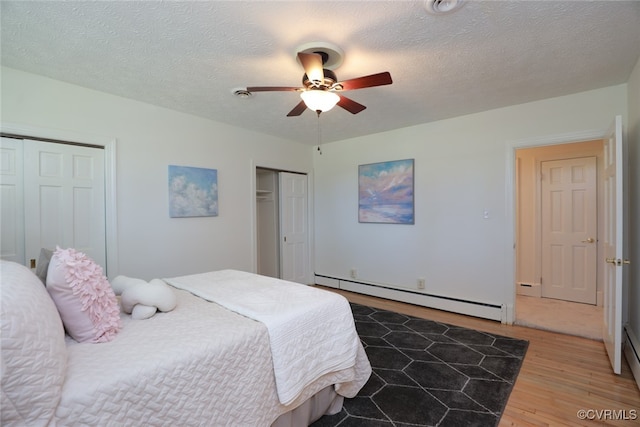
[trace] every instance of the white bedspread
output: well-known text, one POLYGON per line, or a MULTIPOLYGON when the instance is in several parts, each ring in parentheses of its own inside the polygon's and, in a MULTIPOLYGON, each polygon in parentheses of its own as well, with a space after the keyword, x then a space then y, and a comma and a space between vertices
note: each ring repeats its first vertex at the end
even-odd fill
POLYGON ((354 367, 356 363, 356 356, 361 345, 355 328, 350 306, 345 298, 337 294, 282 280, 234 270, 224 270, 207 273, 164 279, 168 284, 186 290, 204 299, 215 302, 233 311, 261 322, 267 326, 278 395, 281 404, 287 405, 296 399, 304 388, 325 374, 354 367))
POLYGON ((292 409, 323 388, 333 384, 340 395, 352 398, 369 378, 371 368, 361 345, 355 367, 327 374, 320 378, 309 387, 290 405, 281 405, 277 394, 266 326, 262 324, 181 290, 175 290, 179 305, 169 313, 159 313, 147 320, 133 320, 130 315, 122 313, 123 327, 113 342, 96 344, 76 342, 68 338, 68 369, 53 426, 188 426, 235 427, 240 426, 269 427, 278 416, 292 409))
MULTIPOLYGON (((322 375, 302 391, 299 397, 288 405, 283 405, 278 397, 267 326, 183 290, 175 289, 177 305, 173 311, 158 314, 147 320, 133 320, 130 314, 120 313, 123 326, 113 341, 102 343, 79 343, 65 336, 58 312, 40 280, 24 267, 3 261, 0 270, 0 288, 2 292, 2 344, 0 369, 2 402, 2 426, 96 426, 267 427, 320 391, 326 396, 326 388, 333 386, 336 393, 345 397, 354 397, 370 376, 371 368, 363 348, 359 344, 355 366, 322 375)), ((304 418, 314 400, 296 415, 304 418)), ((312 410, 318 415, 326 409, 312 410)))

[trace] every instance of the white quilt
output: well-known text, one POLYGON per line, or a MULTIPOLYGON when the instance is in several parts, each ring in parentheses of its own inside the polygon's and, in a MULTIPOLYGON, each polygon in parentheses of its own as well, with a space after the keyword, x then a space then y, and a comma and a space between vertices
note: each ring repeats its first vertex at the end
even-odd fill
POLYGON ((261 322, 267 326, 279 401, 286 405, 294 401, 306 387, 324 374, 355 367, 357 352, 361 347, 348 301, 341 295, 278 279, 234 270, 224 270, 207 273, 164 279, 168 284, 186 290, 200 297, 217 303, 231 310, 261 322))
POLYGON ((267 331, 264 325, 181 290, 175 290, 178 301, 176 309, 167 313, 159 313, 147 320, 134 320, 123 314, 123 328, 113 342, 96 344, 78 343, 68 339, 68 369, 55 419, 56 425, 72 426, 105 425, 140 426, 269 426, 281 414, 290 410, 326 386, 335 384, 339 394, 352 398, 365 383, 372 372, 364 351, 360 345, 355 366, 326 374, 315 381, 290 405, 280 404, 277 394, 267 331))

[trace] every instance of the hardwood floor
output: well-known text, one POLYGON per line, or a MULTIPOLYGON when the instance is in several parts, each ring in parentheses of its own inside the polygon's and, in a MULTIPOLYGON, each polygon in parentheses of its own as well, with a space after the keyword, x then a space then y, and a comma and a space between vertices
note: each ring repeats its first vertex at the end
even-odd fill
POLYGON ((621 426, 640 425, 640 392, 624 357, 622 375, 613 375, 603 343, 598 341, 519 326, 504 325, 498 322, 471 317, 329 288, 323 288, 343 295, 352 302, 446 323, 516 338, 528 340, 529 346, 523 365, 501 420, 500 426, 585 426, 598 425, 621 426), (579 419, 580 410, 586 411, 587 419, 579 419))

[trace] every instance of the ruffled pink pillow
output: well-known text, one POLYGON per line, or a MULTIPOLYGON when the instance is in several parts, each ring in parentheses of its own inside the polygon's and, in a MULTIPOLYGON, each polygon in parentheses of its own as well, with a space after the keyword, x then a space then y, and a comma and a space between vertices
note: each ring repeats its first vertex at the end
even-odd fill
POLYGON ((85 254, 74 249, 62 249, 57 247, 51 259, 47 274, 46 287, 59 312, 67 333, 78 342, 108 342, 114 338, 121 326, 120 319, 120 311, 116 297, 100 266, 85 254))

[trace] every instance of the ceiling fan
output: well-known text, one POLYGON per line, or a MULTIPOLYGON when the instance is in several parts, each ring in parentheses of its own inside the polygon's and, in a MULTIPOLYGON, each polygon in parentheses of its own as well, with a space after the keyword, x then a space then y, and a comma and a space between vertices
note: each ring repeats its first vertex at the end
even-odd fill
POLYGON ((301 100, 287 115, 288 117, 299 116, 308 108, 314 111, 319 115, 337 105, 353 114, 363 111, 367 107, 340 94, 343 91, 360 89, 391 84, 392 80, 389 71, 342 81, 338 81, 336 74, 332 71, 324 67, 329 55, 323 51, 308 53, 298 51, 297 56, 305 71, 302 81, 303 87, 285 87, 277 86, 271 87, 257 86, 245 88, 249 92, 292 91, 300 92, 301 100))

